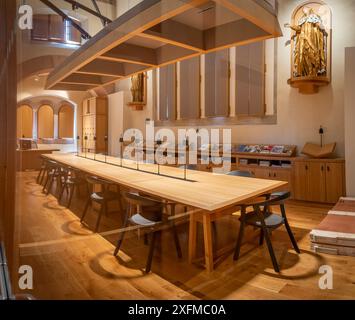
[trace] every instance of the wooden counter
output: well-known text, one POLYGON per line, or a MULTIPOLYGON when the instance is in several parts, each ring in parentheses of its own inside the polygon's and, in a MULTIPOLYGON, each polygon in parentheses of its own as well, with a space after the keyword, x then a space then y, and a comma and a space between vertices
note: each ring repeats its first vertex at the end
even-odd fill
POLYGON ((41 167, 42 159, 41 161, 41 156, 45 154, 51 154, 56 151, 61 151, 58 149, 32 149, 28 150, 17 150, 16 153, 16 157, 17 171, 35 170, 39 170, 41 167))

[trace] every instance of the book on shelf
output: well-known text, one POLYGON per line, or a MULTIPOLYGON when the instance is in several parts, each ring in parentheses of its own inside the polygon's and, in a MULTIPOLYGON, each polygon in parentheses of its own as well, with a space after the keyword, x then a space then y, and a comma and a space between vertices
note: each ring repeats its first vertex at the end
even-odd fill
POLYGON ((263 160, 259 162, 259 165, 262 167, 270 167, 270 163, 271 165, 270 161, 264 160, 263 160))

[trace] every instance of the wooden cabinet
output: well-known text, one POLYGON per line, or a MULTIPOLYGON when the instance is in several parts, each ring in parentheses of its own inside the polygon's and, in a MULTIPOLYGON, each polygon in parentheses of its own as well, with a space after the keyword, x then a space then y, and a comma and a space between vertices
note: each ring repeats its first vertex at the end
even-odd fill
POLYGON ((295 161, 293 173, 294 179, 294 191, 295 199, 299 200, 308 201, 330 203, 336 203, 339 199, 339 198, 345 194, 345 183, 344 160, 331 160, 321 159, 319 160, 308 160, 295 161))
POLYGON ((108 109, 108 105, 107 98, 99 97, 94 98, 90 98, 83 101, 82 119, 83 127, 82 131, 83 140, 82 144, 83 148, 90 152, 102 153, 107 151, 107 141, 104 140, 108 135, 108 121, 107 117, 108 109))

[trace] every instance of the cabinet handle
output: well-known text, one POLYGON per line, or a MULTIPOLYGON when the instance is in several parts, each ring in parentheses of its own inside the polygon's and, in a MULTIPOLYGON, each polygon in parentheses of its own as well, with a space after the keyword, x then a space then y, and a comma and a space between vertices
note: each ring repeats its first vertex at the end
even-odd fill
POLYGON ((306 165, 305 168, 305 170, 308 170, 308 165, 306 165))
POLYGON ((323 172, 324 171, 324 167, 322 165, 321 167, 321 171, 323 172))
POLYGON ((275 172, 274 175, 275 179, 277 176, 275 172))
POLYGON ((329 166, 327 166, 327 171, 330 172, 331 171, 329 166))

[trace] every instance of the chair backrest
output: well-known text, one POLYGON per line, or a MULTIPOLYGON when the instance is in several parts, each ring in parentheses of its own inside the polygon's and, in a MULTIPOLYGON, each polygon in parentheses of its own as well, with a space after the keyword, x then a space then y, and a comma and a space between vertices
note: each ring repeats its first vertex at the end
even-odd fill
POLYGON ((111 182, 101 178, 94 176, 89 176, 85 178, 87 179, 88 184, 93 185, 99 185, 103 186, 112 185, 112 183, 111 182))
POLYGON ((230 172, 226 175, 234 176, 243 177, 250 177, 250 178, 254 176, 248 171, 245 171, 237 170, 235 171, 230 172))
MULTIPOLYGON (((198 171, 198 166, 195 164, 188 164, 190 165, 186 165, 186 169, 189 170, 193 170, 198 171)), ((185 168, 184 164, 183 166, 180 166, 180 169, 185 169, 185 168)))
POLYGON ((142 208, 153 207, 160 208, 164 207, 164 203, 158 200, 154 199, 134 193, 128 192, 121 192, 121 194, 123 198, 128 204, 138 206, 142 208))
POLYGON ((289 198, 290 198, 291 194, 290 192, 284 192, 280 193, 277 193, 268 195, 266 200, 259 202, 252 203, 251 205, 255 207, 267 207, 280 204, 289 198))

